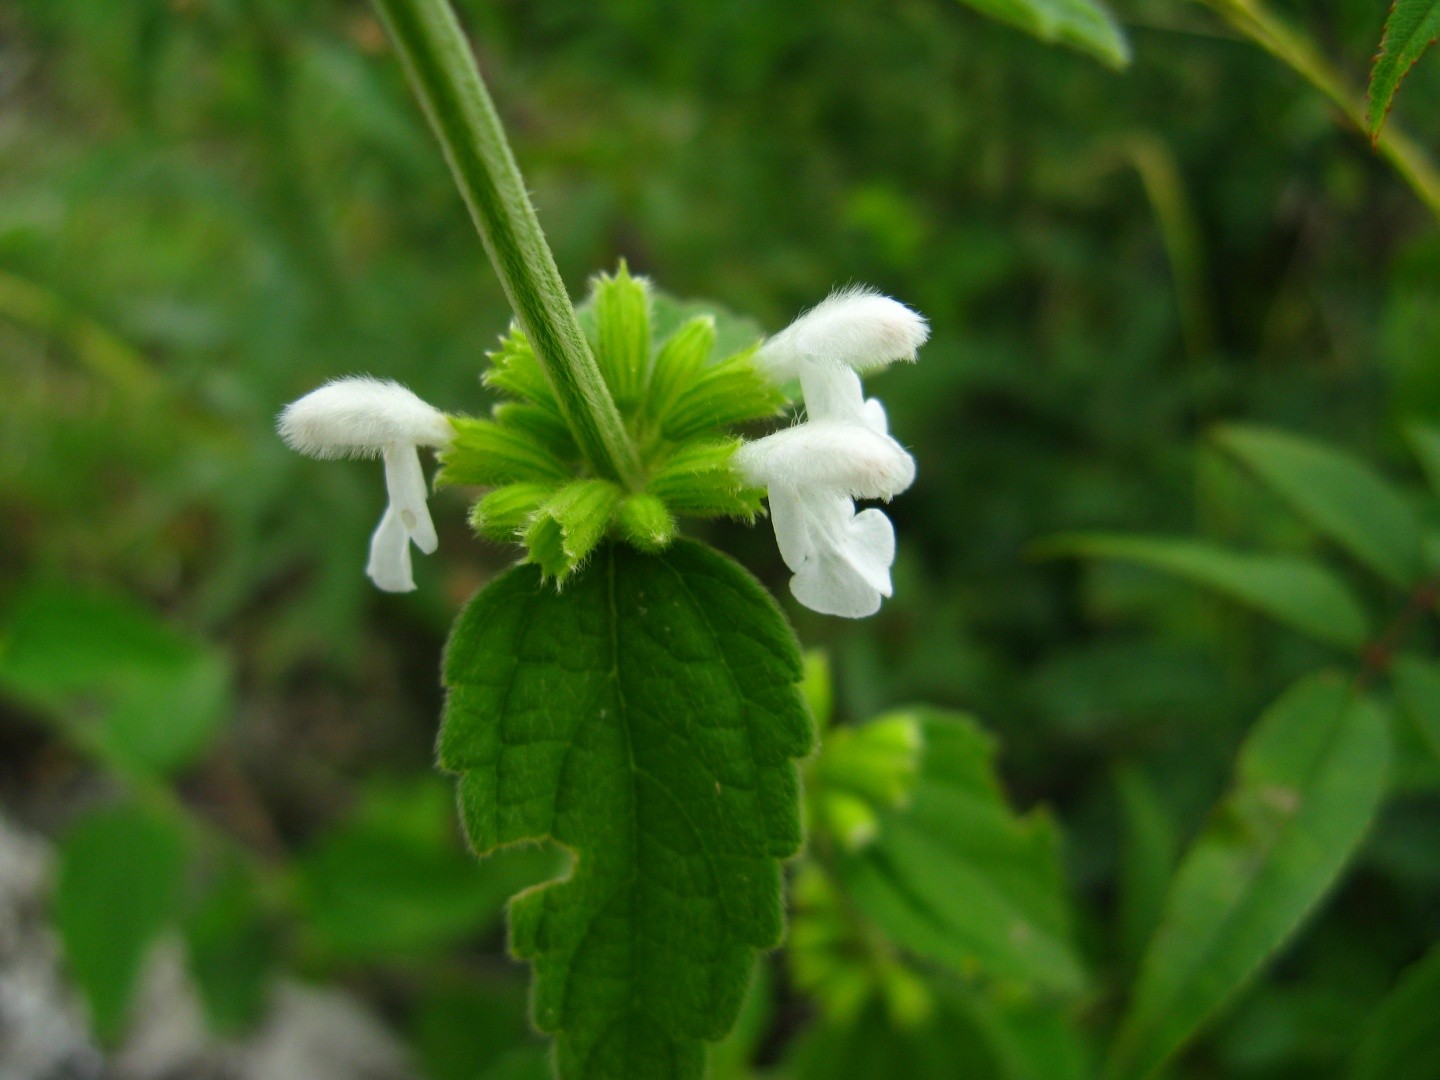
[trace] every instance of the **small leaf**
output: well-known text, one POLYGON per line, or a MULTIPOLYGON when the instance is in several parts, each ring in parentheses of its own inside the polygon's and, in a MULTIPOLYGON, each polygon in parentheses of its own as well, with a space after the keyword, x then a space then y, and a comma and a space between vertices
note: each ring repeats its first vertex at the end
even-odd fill
POLYGON ((617 522, 624 537, 641 551, 654 552, 663 550, 674 539, 678 527, 674 518, 661 500, 651 494, 641 493, 627 496, 621 504, 617 513, 617 522))
POLYGON ((1113 1078, 1149 1078, 1282 947, 1340 874, 1372 821, 1385 788, 1390 749, 1386 718, 1374 704, 1357 696, 1341 676, 1325 673, 1299 681, 1262 717, 1240 751, 1235 785, 1183 860, 1171 886, 1161 924, 1147 952, 1131 1005, 1116 1041, 1107 1075, 1113 1078))
POLYGON ((649 372, 650 352, 649 283, 644 279, 631 277, 623 260, 614 276, 600 274, 593 280, 591 305, 594 320, 596 359, 618 406, 625 411, 640 399, 649 372))
POLYGON ((623 496, 621 489, 611 481, 596 479, 573 481, 558 490, 541 505, 527 527, 524 536, 532 561, 540 566, 544 574, 563 582, 585 561, 602 539, 623 496))
POLYGON ((552 389, 525 333, 517 324, 511 324, 498 349, 488 354, 491 365, 482 375, 483 385, 548 409, 563 425, 563 420, 552 389))
POLYGON ((230 691, 229 671, 220 654, 176 631, 145 608, 122 597, 62 586, 39 585, 21 593, 6 613, 0 631, 0 689, 57 715, 72 738, 116 768, 143 774, 175 772, 198 759, 225 720, 230 691))
POLYGON ((498 487, 477 501, 470 514, 470 523, 477 533, 500 542, 518 540, 541 505, 558 490, 554 485, 531 483, 518 483, 498 487))
POLYGON ((140 968, 158 934, 178 916, 186 852, 183 838, 171 824, 134 809, 115 809, 94 814, 81 821, 61 843, 54 917, 69 968, 89 1004, 95 1029, 102 1040, 112 1044, 122 1035, 140 968))
POLYGON ((1413 725, 1425 745, 1440 763, 1440 665, 1433 661, 1412 656, 1401 656, 1396 659, 1392 666, 1396 696, 1402 713, 1413 725))
POLYGON ((753 350, 747 350, 710 367, 675 394, 671 403, 659 418, 664 436, 679 442, 694 437, 716 428, 778 416, 787 401, 784 395, 753 363, 753 350))
POLYGON ((1054 827, 1044 814, 1016 815, 1007 804, 994 772, 994 744, 970 718, 924 709, 910 710, 923 732, 923 765, 906 807, 879 809, 879 835, 869 847, 836 860, 836 876, 857 907, 898 945, 968 975, 979 972, 996 979, 1013 980, 1068 994, 1081 990, 1086 977, 1070 939, 1068 907, 1054 827))
POLYGON ((960 0, 965 4, 986 15, 1019 28, 1047 43, 1068 45, 1091 55, 1113 68, 1124 68, 1130 61, 1129 45, 1114 17, 1099 0, 960 0))
POLYGON ((707 300, 679 300, 660 291, 654 291, 652 295, 651 318, 652 335, 656 341, 666 341, 674 335, 689 321, 702 317, 713 322, 715 332, 714 341, 708 355, 702 358, 702 363, 710 363, 746 350, 760 342, 764 336, 762 329, 753 319, 735 314, 722 306, 707 300))
POLYGON ((1440 1080, 1440 1055, 1435 1051, 1440 1045, 1440 947, 1436 947, 1423 959, 1407 970, 1393 990, 1384 998, 1367 1019, 1347 1072, 1348 1080, 1440 1080))
POLYGON ((1406 588, 1423 575, 1425 569, 1419 523, 1405 496, 1367 464, 1330 446, 1284 432, 1244 426, 1230 426, 1216 432, 1216 442, 1241 461, 1293 508, 1296 514, 1393 585, 1406 588))
POLYGON ((717 335, 715 317, 706 313, 691 319, 679 327, 661 346, 657 354, 649 392, 649 412, 652 417, 664 416, 671 408, 676 394, 691 382, 707 364, 715 346, 717 335))
POLYGON ((731 516, 751 520, 760 512, 763 491, 747 487, 732 466, 735 450, 741 444, 736 438, 706 442, 690 443, 678 449, 652 475, 646 490, 662 499, 673 512, 705 516, 731 516))
POLYGON ((456 624, 444 663, 448 698, 439 749, 441 766, 460 775, 461 810, 472 844, 482 854, 516 843, 551 840, 573 854, 570 876, 521 895, 510 903, 511 949, 534 964, 533 1016, 539 1029, 556 1035, 558 1072, 566 1080, 695 1080, 703 1073, 703 1043, 721 1038, 735 1021, 757 950, 775 946, 783 930, 779 861, 795 852, 801 839, 795 759, 809 751, 811 728, 797 685, 802 669, 797 643, 773 599, 729 558, 680 539, 658 556, 609 543, 558 595, 532 566, 521 566, 498 578, 472 600, 456 624))
POLYGON ((1423 53, 1440 38, 1440 0, 1395 0, 1387 19, 1380 47, 1371 75, 1368 97, 1367 126, 1372 139, 1378 138, 1400 85, 1423 53))
POLYGON ((1364 611, 1348 590, 1332 573, 1308 561, 1294 557, 1236 552, 1195 540, 1105 535, 1079 535, 1048 540, 1037 549, 1043 554, 1060 553, 1132 562, 1168 572, 1217 591, 1311 637, 1349 649, 1359 649, 1367 640, 1370 628, 1364 611))
POLYGON ((493 421, 464 417, 452 417, 451 422, 456 434, 452 443, 439 454, 443 466, 436 478, 436 485, 470 485, 489 486, 518 482, 556 484, 567 478, 569 470, 552 449, 527 430, 493 421))

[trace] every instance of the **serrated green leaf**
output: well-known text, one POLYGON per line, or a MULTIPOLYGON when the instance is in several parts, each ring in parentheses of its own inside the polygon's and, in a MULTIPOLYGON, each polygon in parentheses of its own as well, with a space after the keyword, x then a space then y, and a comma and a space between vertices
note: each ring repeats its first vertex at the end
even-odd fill
POLYGON ((1372 139, 1378 137, 1400 85, 1423 53, 1440 38, 1440 0, 1394 0, 1371 75, 1368 95, 1367 126, 1372 139))
POLYGON ((1103 535, 1077 535, 1044 542, 1041 553, 1062 553, 1132 562, 1170 573, 1217 591, 1318 640, 1350 649, 1363 647, 1370 633, 1367 615, 1341 580, 1322 567, 1301 558, 1238 552, 1190 539, 1103 535))
POLYGON ((1256 476, 1288 503, 1297 515, 1389 582, 1403 588, 1412 584, 1425 573, 1421 533, 1415 514, 1402 493, 1367 464, 1333 447, 1281 431, 1243 426, 1231 426, 1218 430, 1215 437, 1220 446, 1244 463, 1256 476))
POLYGON ((96 1032, 105 1042, 115 1042, 123 1033, 141 965, 159 933, 179 915, 186 843, 173 825, 135 809, 123 808, 96 813, 79 822, 60 844, 54 915, 69 970, 88 1002, 96 1032))
POLYGON ((21 593, 5 613, 0 632, 0 690, 55 714, 72 738, 116 768, 141 774, 172 773, 197 760, 225 720, 230 690, 229 670, 220 654, 176 631, 143 607, 120 596, 62 586, 39 585, 21 593))
POLYGON ((456 434, 452 443, 438 454, 442 467, 435 479, 436 486, 455 485, 491 486, 518 482, 556 484, 567 478, 569 471, 552 447, 542 442, 530 431, 493 421, 466 417, 452 417, 451 422, 456 434))
POLYGON ((649 283, 644 279, 631 277, 623 260, 614 276, 601 274, 594 278, 590 303, 595 331, 595 355, 606 383, 622 411, 632 407, 642 395, 649 371, 651 337, 649 311, 649 283))
POLYGON ((1440 665, 1432 660, 1411 656, 1402 656, 1395 659, 1392 668, 1396 697, 1402 713, 1412 724, 1425 745, 1440 763, 1440 665))
POLYGON ((1403 973, 1399 982, 1367 1018, 1347 1071, 1347 1080, 1440 1080, 1440 1055, 1435 1051, 1440 1045, 1440 946, 1403 973))
POLYGON ((1016 815, 1008 806, 995 775, 993 741, 969 718, 927 709, 910 710, 924 733, 921 773, 906 807, 879 810, 879 835, 871 846, 836 860, 836 878, 862 912, 901 947, 967 974, 1023 983, 1062 993, 1076 993, 1084 986, 1085 973, 1071 942, 1068 906, 1054 827, 1044 814, 1016 815))
POLYGON ((1047 43, 1068 45, 1091 55, 1113 68, 1124 68, 1130 61, 1129 45, 1119 25, 1107 8, 1096 0, 960 0, 977 11, 1018 28, 1047 43))
POLYGON ((810 749, 810 723, 797 687, 802 668, 796 641, 773 599, 729 558, 681 539, 658 556, 609 543, 558 595, 533 566, 515 568, 484 589, 460 615, 446 653, 445 680, 449 693, 439 747, 441 767, 460 774, 461 812, 477 852, 534 840, 550 840, 573 854, 571 876, 517 897, 510 906, 511 949, 534 964, 533 1019, 558 1040, 557 1064, 564 1080, 665 1080, 701 1076, 704 1042, 721 1038, 734 1023, 756 951, 774 946, 782 933, 780 862, 800 845, 796 759, 810 749))
POLYGON ((1358 696, 1339 674, 1321 674, 1301 680, 1266 712, 1241 748, 1235 786, 1184 858, 1169 891, 1161 924, 1147 951, 1132 1002, 1115 1044, 1107 1075, 1115 1079, 1152 1077, 1198 1028, 1250 981, 1263 964, 1287 941, 1340 874, 1371 823, 1385 789, 1390 750, 1386 717, 1374 704, 1358 696))

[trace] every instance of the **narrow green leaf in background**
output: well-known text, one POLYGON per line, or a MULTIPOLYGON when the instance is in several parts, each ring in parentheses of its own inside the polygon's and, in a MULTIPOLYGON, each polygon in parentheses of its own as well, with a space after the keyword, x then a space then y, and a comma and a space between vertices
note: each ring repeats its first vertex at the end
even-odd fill
POLYGON ((1372 139, 1377 137, 1387 117, 1400 84, 1423 53, 1440 38, 1440 0, 1394 0, 1371 75, 1368 97, 1367 126, 1372 139))
POLYGON ((1348 1080, 1440 1080, 1440 967, 1440 946, 1403 973, 1399 982, 1368 1017, 1348 1070, 1348 1080))
POLYGON ((1299 517, 1392 584, 1404 589, 1424 574, 1421 533, 1415 514, 1403 494, 1370 466, 1347 452, 1281 431, 1244 426, 1228 426, 1217 430, 1215 437, 1220 446, 1244 463, 1258 478, 1285 500, 1299 517))
POLYGON ((1412 449, 1420 463, 1435 494, 1440 496, 1440 429, 1430 425, 1417 423, 1407 426, 1406 433, 1412 449))
POLYGON ((1096 0, 960 0, 983 14, 1017 27, 1048 43, 1064 44, 1089 54, 1113 68, 1124 68, 1130 61, 1129 45, 1119 25, 1107 8, 1096 0))
POLYGON ((1185 856, 1171 887, 1161 924, 1148 949, 1129 1010, 1116 1041, 1107 1075, 1115 1080, 1150 1077, 1281 948, 1337 878, 1367 830, 1384 792, 1390 755, 1387 719, 1374 704, 1358 696, 1342 676, 1329 672, 1301 680, 1266 712, 1241 748, 1236 784, 1185 856))
POLYGON ((1125 958, 1133 963, 1138 960, 1159 921, 1168 884, 1178 858, 1179 843, 1170 813, 1152 784, 1138 769, 1131 767, 1118 771, 1115 780, 1124 823, 1119 876, 1118 932, 1125 958))
POLYGON ((1396 658, 1392 666, 1396 696, 1401 712, 1413 725, 1424 744, 1440 763, 1440 665, 1432 660, 1407 655, 1396 658))
POLYGON ((55 715, 73 735, 115 767, 145 774, 176 771, 197 759, 225 719, 230 690, 228 666, 217 652, 177 632, 142 606, 125 598, 63 586, 38 585, 20 594, 5 613, 0 628, 0 689, 55 715))
POLYGON ((796 759, 811 748, 811 723, 798 688, 802 665, 797 643, 774 600, 736 563, 706 547, 682 539, 658 556, 607 543, 559 594, 532 565, 516 568, 494 581, 470 602, 455 625, 444 667, 449 696, 440 741, 440 764, 459 775, 462 816, 478 853, 537 839, 554 841, 574 858, 570 876, 518 896, 510 906, 511 949, 534 964, 533 1014, 538 1028, 557 1036, 557 1065, 565 1080, 699 1080, 706 1042, 722 1038, 736 1020, 757 951, 777 945, 783 928, 780 863, 801 844, 796 759))
POLYGON ((178 915, 185 862, 185 839, 168 823, 135 809, 123 808, 97 813, 83 820, 61 841, 54 913, 68 968, 88 1001, 97 1035, 106 1042, 114 1042, 123 1032, 140 968, 157 935, 178 915))
POLYGON ((970 718, 929 709, 910 710, 924 730, 923 765, 907 806, 880 810, 877 840, 855 853, 837 858, 836 878, 863 914, 895 942, 915 954, 945 964, 966 975, 978 974, 1064 993, 1077 993, 1087 978, 1071 941, 1068 906, 1055 827, 1043 812, 1017 815, 1009 806, 994 771, 994 742, 970 718))
POLYGON ((1361 648, 1369 635, 1368 619, 1363 609, 1343 583, 1323 567, 1296 557, 1236 552, 1196 540, 1087 534, 1054 538, 1036 546, 1040 556, 1060 553, 1137 563, 1179 576, 1217 591, 1319 641, 1349 649, 1361 648))

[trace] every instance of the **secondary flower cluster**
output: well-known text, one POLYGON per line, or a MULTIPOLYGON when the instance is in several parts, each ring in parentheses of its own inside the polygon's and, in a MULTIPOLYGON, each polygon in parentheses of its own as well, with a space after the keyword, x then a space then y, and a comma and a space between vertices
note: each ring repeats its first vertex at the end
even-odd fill
POLYGON ((373 536, 367 573, 385 591, 413 590, 410 543, 428 554, 437 546, 417 449, 436 449, 443 466, 435 482, 487 488, 470 513, 473 526, 485 536, 524 543, 530 560, 561 585, 608 535, 647 550, 661 550, 675 537, 677 515, 755 517, 765 494, 795 598, 816 611, 849 617, 870 615, 890 593, 895 534, 882 510, 856 510, 855 499, 890 499, 914 481, 914 460, 888 433, 884 408, 863 394, 860 375, 899 360, 914 360, 928 333, 924 319, 900 303, 870 291, 848 290, 835 294, 769 340, 727 351, 715 317, 652 294, 647 282, 629 275, 623 265, 615 276, 600 276, 580 313, 590 346, 642 461, 645 482, 637 491, 599 473, 579 450, 525 333, 513 326, 491 358, 483 381, 505 399, 485 419, 444 415, 398 384, 359 376, 331 382, 291 404, 279 416, 279 433, 292 448, 315 457, 382 456, 390 502, 373 536), (779 416, 796 381, 804 400, 804 420, 753 442, 742 442, 729 428, 779 416))

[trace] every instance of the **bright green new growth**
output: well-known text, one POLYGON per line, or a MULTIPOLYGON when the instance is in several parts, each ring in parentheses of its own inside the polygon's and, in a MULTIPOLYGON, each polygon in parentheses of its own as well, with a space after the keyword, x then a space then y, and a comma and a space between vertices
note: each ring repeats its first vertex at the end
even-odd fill
POLYGON ((678 533, 678 515, 754 517, 760 507, 760 491, 748 489, 730 465, 738 440, 726 434, 729 426, 776 416, 787 399, 752 363, 756 342, 723 356, 714 314, 695 314, 666 331, 656 313, 656 300, 646 279, 631 276, 623 262, 615 275, 597 277, 579 319, 640 461, 640 480, 633 491, 602 475, 580 450, 525 332, 513 326, 491 357, 483 382, 507 399, 495 407, 490 419, 454 418, 457 436, 442 456, 443 468, 436 483, 490 487, 471 512, 474 528, 490 538, 522 542, 545 575, 564 582, 610 534, 644 551, 662 551, 678 533))
POLYGON ((655 556, 607 542, 560 594, 545 584, 543 566, 514 568, 482 591, 462 613, 449 643, 444 672, 449 694, 439 746, 440 765, 459 774, 462 816, 474 847, 482 855, 516 843, 551 840, 574 859, 569 877, 520 894, 510 905, 511 949, 535 965, 533 1012, 537 1027, 556 1036, 559 1074, 569 1080, 697 1080, 703 1073, 704 1043, 722 1037, 734 1023, 757 951, 779 943, 783 922, 780 861, 796 852, 801 840, 796 759, 811 749, 811 723, 797 685, 802 673, 797 641, 772 598, 731 559, 682 539, 655 556))

